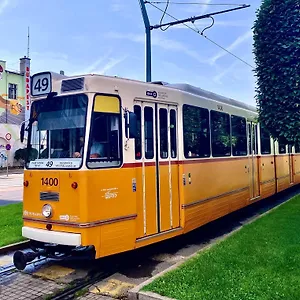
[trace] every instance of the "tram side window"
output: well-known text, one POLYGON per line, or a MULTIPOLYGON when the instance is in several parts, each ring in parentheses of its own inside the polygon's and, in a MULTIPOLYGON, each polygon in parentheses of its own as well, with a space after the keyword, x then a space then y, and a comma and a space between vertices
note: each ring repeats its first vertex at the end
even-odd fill
POLYGON ((137 118, 137 135, 135 139, 135 158, 137 159, 141 159, 142 148, 141 139, 141 107, 137 105, 135 105, 134 108, 134 112, 137 118))
POLYGON ((285 154, 286 152, 286 147, 285 143, 284 143, 279 139, 278 143, 279 149, 279 154, 285 154))
POLYGON ((167 158, 168 156, 168 113, 167 109, 163 108, 160 108, 159 113, 159 122, 160 126, 159 130, 160 134, 160 157, 163 158, 167 158))
POLYGON ((257 124, 248 124, 248 151, 249 155, 257 155, 258 153, 258 146, 257 129, 257 124), (251 133, 251 129, 252 127, 252 131, 251 133))
POLYGON ((210 143, 209 120, 209 113, 207 109, 205 109, 188 105, 183 105, 183 123, 184 145, 184 153, 186 158, 197 157, 210 157, 210 143))
POLYGON ((246 122, 245 118, 240 117, 232 115, 231 118, 231 128, 232 152, 233 156, 246 156, 247 154, 247 137, 246 126, 246 122))
POLYGON ((148 159, 153 159, 154 157, 154 141, 153 122, 153 108, 151 107, 145 107, 144 110, 144 124, 145 144, 145 158, 148 159))
POLYGON ((230 126, 230 118, 229 114, 223 113, 221 112, 211 111, 211 125, 212 147, 212 155, 215 157, 230 156, 231 154, 231 149, 230 126))
POLYGON ((271 148, 270 137, 266 130, 261 127, 260 134, 261 132, 261 154, 271 154, 271 148))
POLYGON ((176 134, 177 130, 176 125, 177 127, 176 120, 176 112, 173 108, 170 112, 170 130, 171 148, 171 156, 172 158, 176 158, 177 156, 177 136, 176 134))
POLYGON ((94 106, 94 110, 92 115, 90 139, 89 143, 87 165, 90 168, 98 168, 118 166, 121 164, 121 125, 120 103, 118 98, 113 96, 98 96, 95 97, 94 106))
POLYGON ((295 153, 300 153, 300 144, 296 143, 298 144, 295 144, 295 153))

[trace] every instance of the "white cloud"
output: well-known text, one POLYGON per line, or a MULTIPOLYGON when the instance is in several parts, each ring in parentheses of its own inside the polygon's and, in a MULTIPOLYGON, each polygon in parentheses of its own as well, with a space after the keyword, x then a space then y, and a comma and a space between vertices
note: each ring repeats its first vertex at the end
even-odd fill
MULTIPOLYGON (((231 52, 232 51, 242 44, 244 42, 251 38, 252 38, 253 32, 252 34, 252 30, 250 30, 248 31, 242 35, 239 36, 233 43, 229 45, 226 49, 227 50, 231 52)), ((213 64, 215 64, 216 61, 224 56, 226 56, 228 53, 226 51, 222 50, 219 52, 214 56, 210 59, 210 63, 213 64)))
POLYGON ((109 58, 107 62, 103 67, 99 69, 94 71, 94 73, 101 74, 105 75, 106 73, 117 65, 124 61, 128 56, 129 55, 126 55, 120 58, 109 58))
MULTIPOLYGON (((235 21, 221 21, 215 20, 213 27, 217 26, 218 27, 236 27, 240 28, 241 27, 245 27, 249 28, 250 26, 250 21, 243 20, 235 21)), ((205 20, 201 20, 195 21, 195 25, 200 31, 207 26, 211 25, 212 21, 209 19, 203 19, 205 20)), ((171 30, 176 29, 174 30, 181 29, 190 29, 183 24, 178 24, 180 25, 173 26, 168 29, 171 30)), ((187 23, 189 26, 193 27, 192 25, 187 23)))
POLYGON ((0 2, 0 14, 2 14, 5 9, 9 4, 9 0, 3 0, 1 1, 0 2))
MULTIPOLYGON (((158 35, 153 35, 152 38, 151 42, 152 46, 156 46, 161 48, 165 50, 180 52, 185 54, 191 57, 201 63, 207 63, 207 60, 203 57, 198 54, 198 51, 193 50, 188 47, 184 44, 178 41, 170 39, 163 38, 158 35)), ((136 34, 123 34, 114 32, 110 32, 105 35, 106 38, 119 39, 123 39, 128 40, 139 43, 145 43, 145 37, 144 35, 136 34)))
POLYGON ((124 3, 126 1, 122 0, 112 0, 108 1, 110 2, 110 7, 113 12, 121 12, 125 10, 128 5, 124 3))
POLYGON ((240 62, 239 61, 235 61, 235 62, 231 64, 228 68, 226 68, 221 72, 217 74, 217 75, 213 77, 213 81, 219 84, 222 84, 221 79, 226 75, 227 75, 233 71, 237 66, 240 62))
POLYGON ((199 1, 194 1, 192 2, 196 2, 194 3, 199 2, 199 5, 186 5, 185 9, 184 10, 185 12, 192 13, 198 15, 198 14, 200 15, 204 14, 208 11, 209 5, 212 1, 213 0, 203 0, 199 1))

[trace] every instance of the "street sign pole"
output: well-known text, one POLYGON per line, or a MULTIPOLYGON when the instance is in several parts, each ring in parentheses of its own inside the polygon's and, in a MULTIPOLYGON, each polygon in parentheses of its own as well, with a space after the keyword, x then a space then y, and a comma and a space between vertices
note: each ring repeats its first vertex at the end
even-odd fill
POLYGON ((7 159, 6 157, 7 163, 7 178, 8 176, 8 166, 9 156, 9 152, 11 149, 11 145, 9 144, 7 144, 6 147, 7 159))
POLYGON ((6 153, 7 151, 7 178, 8 176, 8 161, 9 155, 9 151, 7 149, 6 153))

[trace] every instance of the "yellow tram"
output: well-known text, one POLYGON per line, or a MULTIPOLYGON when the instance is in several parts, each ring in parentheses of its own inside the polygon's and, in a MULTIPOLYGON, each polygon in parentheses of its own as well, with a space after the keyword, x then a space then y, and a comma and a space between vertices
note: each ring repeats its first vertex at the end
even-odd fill
MULTIPOLYGON (((28 155, 24 176, 23 236, 31 240, 34 251, 31 255, 17 251, 14 257, 15 265, 20 269, 38 254, 53 255, 64 253, 69 255, 78 250, 87 250, 94 259, 137 248, 186 233, 209 222, 290 187, 300 182, 300 170, 299 147, 288 147, 272 140, 256 122, 257 114, 256 109, 245 104, 186 84, 147 83, 113 77, 90 75, 68 77, 49 72, 35 74, 32 78, 31 87, 32 101, 31 116, 26 125, 28 133, 28 155)), ((24 135, 24 125, 21 130, 21 139, 24 135)))

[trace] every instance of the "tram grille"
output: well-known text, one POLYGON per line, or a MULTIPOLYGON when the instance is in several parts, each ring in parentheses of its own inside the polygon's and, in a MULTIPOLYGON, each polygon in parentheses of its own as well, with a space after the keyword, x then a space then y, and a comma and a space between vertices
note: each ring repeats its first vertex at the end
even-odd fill
POLYGON ((40 200, 45 201, 59 201, 59 193, 55 192, 40 192, 40 200))
POLYGON ((82 77, 78 78, 72 79, 62 81, 61 92, 66 92, 78 90, 83 90, 84 86, 84 78, 82 77))

